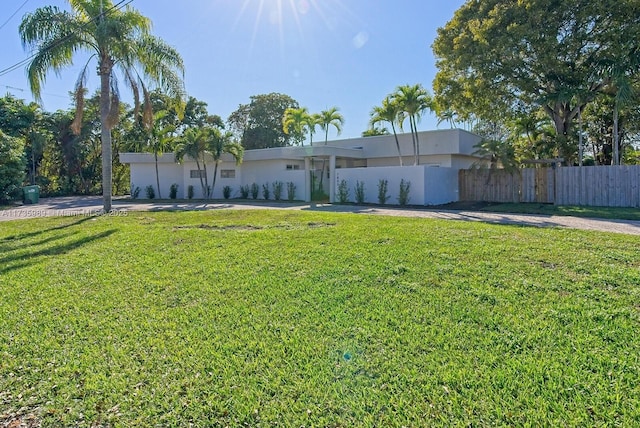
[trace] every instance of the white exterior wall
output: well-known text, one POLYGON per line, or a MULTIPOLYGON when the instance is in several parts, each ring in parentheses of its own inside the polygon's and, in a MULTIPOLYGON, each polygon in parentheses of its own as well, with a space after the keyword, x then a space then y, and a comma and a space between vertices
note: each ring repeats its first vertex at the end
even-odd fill
MULTIPOLYGON (((242 169, 241 178, 241 182, 238 186, 238 192, 240 186, 247 185, 251 186, 255 182, 260 188, 259 199, 263 199, 262 188, 263 184, 268 184, 270 189, 271 194, 270 198, 273 199, 273 190, 272 183, 279 181, 283 183, 282 199, 287 199, 287 182, 293 182, 296 187, 296 200, 304 200, 305 196, 305 180, 306 172, 304 169, 304 161, 292 160, 265 160, 261 161, 252 161, 242 169), (299 165, 299 170, 286 170, 287 165, 299 165)), ((234 188, 234 196, 236 190, 234 188)))
POLYGON ((424 202, 420 205, 439 205, 459 201, 458 170, 454 168, 446 168, 426 167, 424 178, 424 202))
POLYGON ((174 183, 178 184, 178 197, 181 197, 181 192, 184 188, 183 181, 182 166, 174 163, 165 163, 163 162, 158 164, 158 169, 160 181, 160 192, 158 192, 156 178, 155 163, 135 164, 131 164, 131 189, 140 188, 139 198, 143 199, 147 199, 146 189, 150 184, 154 189, 156 198, 162 197, 164 199, 169 199, 170 186, 174 183))
POLYGON ((424 182, 425 166, 406 166, 404 167, 385 167, 363 168, 337 169, 335 178, 336 192, 336 202, 338 199, 338 187, 343 178, 348 183, 349 193, 349 202, 355 202, 355 193, 356 181, 364 182, 365 198, 365 203, 378 203, 378 186, 379 180, 384 179, 388 180, 387 193, 389 197, 386 204, 393 205, 398 205, 398 200, 400 183, 402 179, 411 182, 409 197, 409 204, 418 205, 424 205, 424 197, 425 193, 424 182))
MULTIPOLYGON (((223 199, 223 187, 229 185, 232 189, 232 197, 235 197, 235 193, 240 187, 241 167, 236 165, 235 162, 223 161, 219 163, 218 168, 215 186, 213 190, 213 197, 223 199), (221 170, 235 170, 235 178, 221 178, 221 170)), ((184 188, 179 190, 178 197, 186 199, 188 195, 187 187, 192 184, 194 188, 194 198, 203 198, 204 195, 201 183, 199 178, 191 178, 191 170, 198 170, 196 162, 183 162, 183 176, 184 188)), ((213 180, 213 176, 216 165, 212 162, 206 165, 207 179, 206 185, 211 186, 213 180)), ((200 169, 204 169, 202 164, 200 169)))
POLYGON ((357 180, 365 183, 365 203, 378 203, 378 184, 380 179, 386 179, 388 183, 388 196, 387 205, 398 205, 400 183, 402 179, 411 182, 409 197, 409 205, 438 205, 458 201, 458 170, 444 167, 431 167, 424 165, 419 166, 358 168, 336 170, 336 203, 338 199, 337 190, 342 179, 348 183, 350 202, 355 202, 355 188, 357 180))

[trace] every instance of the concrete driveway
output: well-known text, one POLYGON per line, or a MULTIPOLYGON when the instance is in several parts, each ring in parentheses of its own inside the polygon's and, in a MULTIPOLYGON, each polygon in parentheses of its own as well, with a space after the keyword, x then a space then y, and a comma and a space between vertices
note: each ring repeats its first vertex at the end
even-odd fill
MULTIPOLYGON (((452 211, 448 210, 387 208, 366 206, 319 204, 320 205, 282 202, 265 202, 255 203, 234 201, 229 203, 191 202, 151 202, 143 200, 132 200, 128 198, 114 198, 112 216, 125 215, 134 211, 172 211, 256 209, 306 210, 424 218, 485 222, 486 223, 568 228, 635 235, 640 235, 640 221, 592 219, 564 216, 531 215, 467 211, 452 211)), ((81 197, 42 198, 39 204, 28 205, 0 211, 0 221, 4 221, 55 216, 86 216, 99 214, 102 210, 102 198, 93 196, 81 197)))

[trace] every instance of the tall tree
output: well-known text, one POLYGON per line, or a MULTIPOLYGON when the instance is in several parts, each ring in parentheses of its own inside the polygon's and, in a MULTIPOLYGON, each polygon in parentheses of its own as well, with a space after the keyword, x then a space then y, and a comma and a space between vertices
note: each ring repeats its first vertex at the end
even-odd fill
POLYGON ((455 14, 452 20, 439 30, 433 48, 439 69, 434 82, 437 104, 447 106, 462 120, 473 115, 483 120, 496 121, 496 114, 503 115, 505 111, 516 111, 523 105, 533 105, 543 110, 554 124, 559 155, 570 136, 571 126, 585 106, 596 98, 606 82, 594 71, 599 60, 614 45, 625 39, 636 40, 640 21, 636 1, 592 0, 559 1, 555 0, 526 0, 522 1, 496 0, 473 1, 468 0, 455 14))
POLYGON ((203 197, 209 197, 207 176, 206 171, 206 159, 205 155, 212 130, 211 128, 205 127, 193 127, 186 130, 179 140, 175 148, 176 161, 181 162, 187 157, 193 159, 196 163, 199 178, 203 197))
POLYGON ((609 94, 613 97, 613 119, 612 142, 613 153, 612 160, 612 164, 616 165, 620 164, 620 136, 619 123, 620 109, 636 98, 635 81, 637 81, 640 73, 640 46, 638 46, 636 41, 627 43, 615 50, 619 53, 619 55, 601 60, 599 65, 606 81, 605 92, 609 94))
POLYGON ((176 140, 175 132, 176 130, 176 126, 163 120, 168 114, 166 110, 162 110, 154 113, 154 120, 152 126, 147 128, 147 133, 148 149, 151 150, 154 155, 156 179, 158 198, 162 199, 159 177, 158 156, 168 151, 173 151, 176 140))
POLYGON ((381 122, 386 122, 391 125, 398 153, 400 166, 403 166, 403 160, 400 147, 396 129, 396 124, 400 125, 403 121, 403 113, 399 105, 395 102, 391 96, 387 96, 383 101, 381 106, 374 107, 370 114, 370 124, 373 126, 381 122))
POLYGON ((414 85, 405 85, 398 87, 396 91, 392 96, 393 102, 397 104, 399 108, 404 114, 401 118, 405 117, 409 119, 411 133, 414 150, 414 165, 418 165, 420 157, 420 146, 417 125, 425 111, 432 108, 432 100, 430 94, 419 84, 414 85))
MULTIPOLYGON (((36 98, 40 97, 42 86, 49 71, 59 73, 62 68, 72 64, 74 54, 79 51, 89 51, 98 62, 97 68, 100 79, 100 105, 103 207, 106 212, 111 211, 112 195, 112 151, 111 130, 119 120, 119 96, 115 71, 120 69, 127 83, 132 89, 137 106, 140 91, 149 94, 140 75, 179 97, 183 94, 182 75, 184 69, 182 59, 176 50, 150 34, 151 21, 129 6, 122 10, 110 0, 69 0, 71 13, 52 6, 43 7, 25 16, 20 26, 20 33, 23 45, 35 53, 27 69, 32 92, 36 98)), ((75 88, 77 116, 81 116, 88 68, 88 62, 82 69, 75 88)))
POLYGON ((337 107, 333 107, 326 110, 321 111, 317 116, 317 120, 318 124, 325 134, 325 146, 328 140, 328 135, 330 127, 334 127, 337 131, 337 135, 340 135, 342 131, 342 127, 344 124, 344 118, 337 107))
POLYGON ((282 124, 284 113, 288 108, 299 108, 299 103, 287 95, 275 93, 251 96, 250 104, 241 104, 229 117, 227 121, 230 129, 245 149, 257 149, 275 147, 281 147, 298 144, 304 138, 302 133, 295 131, 288 134, 284 132, 282 124))
POLYGON ((233 141, 233 134, 229 132, 225 132, 217 128, 213 128, 206 143, 206 152, 213 158, 214 164, 214 168, 211 188, 210 189, 210 196, 212 196, 214 191, 219 165, 222 159, 222 154, 230 154, 234 159, 237 165, 242 163, 244 152, 244 148, 240 143, 233 141))

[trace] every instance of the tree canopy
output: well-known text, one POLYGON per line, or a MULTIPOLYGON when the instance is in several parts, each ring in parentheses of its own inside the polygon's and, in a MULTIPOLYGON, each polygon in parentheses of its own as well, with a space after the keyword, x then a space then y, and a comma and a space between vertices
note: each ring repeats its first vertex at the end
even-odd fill
POLYGON ((441 111, 454 112, 458 119, 466 120, 476 118, 491 121, 503 121, 512 119, 519 114, 532 114, 537 109, 542 110, 550 119, 555 129, 558 145, 571 136, 571 128, 580 112, 600 95, 604 88, 612 84, 611 76, 604 72, 603 64, 607 62, 626 62, 629 57, 638 54, 637 43, 640 32, 640 15, 636 0, 574 0, 570 1, 550 0, 524 0, 515 2, 506 0, 468 0, 455 14, 452 20, 439 30, 433 48, 437 61, 438 72, 434 81, 437 109, 441 111))
POLYGON ((230 129, 239 140, 245 149, 256 149, 297 145, 304 139, 304 135, 299 130, 295 129, 288 133, 283 131, 283 119, 285 112, 288 108, 299 109, 299 103, 288 95, 276 93, 251 96, 250 104, 241 104, 229 117, 227 121, 230 129))

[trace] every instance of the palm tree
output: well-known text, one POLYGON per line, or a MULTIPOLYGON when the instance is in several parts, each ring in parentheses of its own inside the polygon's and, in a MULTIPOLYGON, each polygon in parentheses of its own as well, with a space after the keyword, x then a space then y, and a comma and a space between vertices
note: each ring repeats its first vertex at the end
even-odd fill
POLYGON ((111 211, 112 193, 112 155, 111 130, 119 120, 119 96, 115 71, 119 69, 133 92, 137 107, 141 88, 146 98, 148 92, 143 81, 143 77, 173 94, 181 97, 183 93, 182 76, 184 69, 182 59, 175 49, 150 34, 151 21, 130 6, 121 10, 120 3, 114 5, 112 0, 69 0, 71 12, 61 10, 54 6, 42 7, 25 16, 19 28, 23 46, 34 53, 27 70, 32 93, 39 100, 41 93, 41 87, 49 70, 59 73, 62 68, 73 64, 73 55, 80 50, 91 53, 90 61, 83 67, 75 87, 76 109, 75 129, 80 124, 89 62, 96 58, 98 74, 100 78, 100 105, 103 205, 106 212, 111 211))
POLYGON ((402 123, 403 113, 398 104, 388 95, 383 101, 381 106, 374 107, 370 114, 371 118, 370 122, 372 126, 381 122, 387 122, 391 124, 398 152, 400 166, 403 166, 403 161, 400 147, 395 125, 402 123))
POLYGON ((162 110, 154 115, 154 125, 148 131, 148 147, 153 151, 155 163, 156 180, 158 192, 158 198, 161 199, 161 191, 159 179, 158 162, 158 156, 167 151, 172 150, 176 140, 175 134, 176 128, 174 125, 168 124, 163 124, 163 119, 167 116, 168 112, 166 110, 162 110))
POLYGON ((425 110, 432 109, 432 98, 424 88, 419 84, 414 85, 406 85, 398 87, 396 91, 392 96, 394 101, 398 104, 402 112, 404 112, 409 119, 413 145, 414 149, 414 165, 419 165, 420 150, 418 133, 417 128, 417 124, 425 110))
POLYGON ((175 148, 175 154, 177 162, 182 162, 185 156, 192 158, 196 163, 203 197, 208 197, 205 152, 207 148, 207 142, 210 138, 211 128, 197 128, 193 127, 186 130, 181 138, 175 148))
POLYGON ((342 127, 344 124, 344 118, 337 107, 333 107, 329 109, 322 111, 316 116, 317 120, 317 123, 320 127, 325 133, 325 145, 327 145, 329 128, 332 126, 337 130, 337 136, 342 132, 342 127))
POLYGON ((613 152, 612 165, 619 165, 621 157, 620 154, 619 117, 620 109, 633 100, 636 94, 632 77, 637 74, 640 69, 640 53, 635 45, 626 56, 621 60, 616 59, 610 60, 603 60, 600 65, 605 76, 607 84, 605 87, 605 91, 613 95, 613 131, 612 142, 613 152))
POLYGON ((303 107, 299 108, 294 108, 290 107, 285 110, 282 121, 283 125, 283 131, 287 134, 291 133, 292 131, 299 134, 304 134, 307 130, 309 133, 310 141, 310 145, 313 146, 313 135, 315 132, 315 128, 318 123, 318 116, 309 113, 307 108, 303 107))
POLYGON ((214 169, 212 183, 209 196, 212 198, 216 180, 219 164, 224 153, 230 154, 235 160, 237 165, 242 163, 244 152, 243 146, 238 142, 232 141, 233 134, 230 132, 223 132, 217 128, 211 128, 211 132, 206 143, 206 153, 212 156, 214 163, 214 169))
MULTIPOLYGON (((333 107, 329 109, 322 111, 319 114, 315 115, 316 122, 325 133, 325 145, 327 145, 329 128, 332 126, 336 128, 338 136, 342 131, 342 127, 344 123, 344 118, 337 107, 333 107)), ((319 183, 319 189, 322 189, 325 166, 326 166, 326 159, 323 159, 322 166, 322 171, 319 183)))

